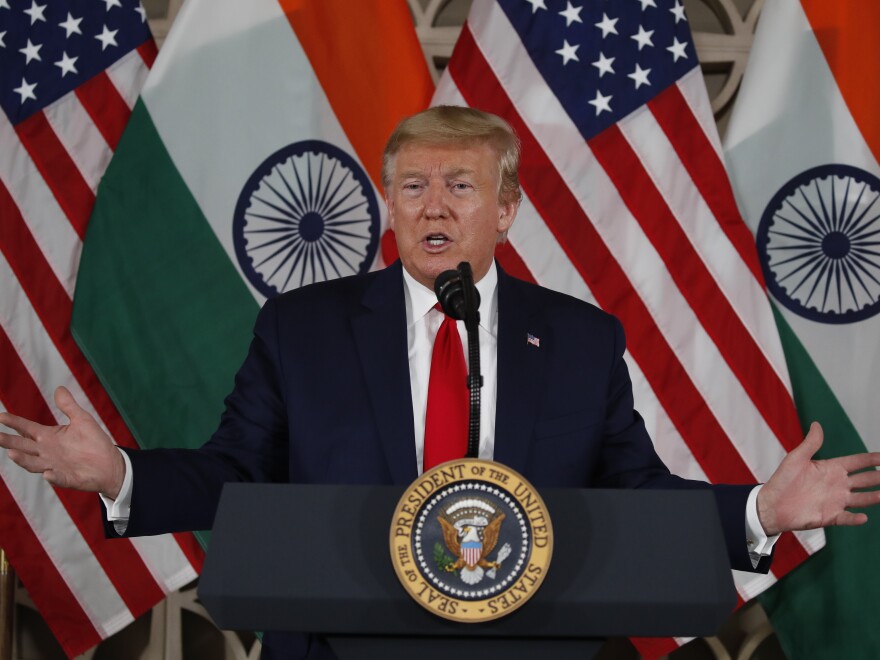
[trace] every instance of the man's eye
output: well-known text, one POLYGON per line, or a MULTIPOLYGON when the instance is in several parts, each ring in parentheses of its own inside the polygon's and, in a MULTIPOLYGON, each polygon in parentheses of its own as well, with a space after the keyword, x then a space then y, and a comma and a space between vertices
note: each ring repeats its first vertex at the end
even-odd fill
POLYGON ((453 189, 458 190, 466 190, 470 188, 470 185, 466 183, 462 182, 458 182, 453 184, 453 189))

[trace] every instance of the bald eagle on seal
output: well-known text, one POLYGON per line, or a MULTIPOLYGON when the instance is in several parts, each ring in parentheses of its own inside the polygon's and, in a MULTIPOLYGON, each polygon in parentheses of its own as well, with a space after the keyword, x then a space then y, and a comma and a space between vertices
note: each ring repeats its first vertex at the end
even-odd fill
POLYGON ((457 560, 446 566, 445 570, 449 572, 460 570, 461 579, 468 584, 477 584, 483 577, 485 568, 494 569, 500 568, 500 563, 488 561, 486 557, 493 551, 498 542, 501 524, 505 518, 505 514, 499 513, 484 527, 468 524, 457 527, 443 516, 438 518, 441 524, 444 540, 449 550, 457 560))

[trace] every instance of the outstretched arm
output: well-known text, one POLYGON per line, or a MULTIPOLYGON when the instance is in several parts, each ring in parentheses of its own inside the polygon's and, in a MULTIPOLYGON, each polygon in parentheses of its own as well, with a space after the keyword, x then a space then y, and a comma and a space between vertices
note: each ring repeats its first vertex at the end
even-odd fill
POLYGON ((69 419, 69 425, 47 426, 7 413, 0 413, 0 423, 15 430, 20 436, 0 432, 0 447, 7 449, 10 459, 23 468, 33 473, 39 473, 50 483, 61 487, 101 493, 111 499, 115 499, 123 482, 125 466, 121 455, 110 438, 87 411, 79 406, 70 392, 65 387, 58 387, 54 393, 56 405, 69 419))
POLYGON ((757 502, 758 517, 769 537, 785 531, 802 530, 837 525, 863 525, 868 519, 866 514, 850 512, 848 508, 860 508, 880 504, 880 491, 859 492, 860 490, 880 486, 880 471, 873 469, 880 465, 880 452, 856 454, 825 460, 813 460, 813 456, 822 447, 823 433, 820 425, 814 422, 802 443, 788 454, 760 491, 757 502))

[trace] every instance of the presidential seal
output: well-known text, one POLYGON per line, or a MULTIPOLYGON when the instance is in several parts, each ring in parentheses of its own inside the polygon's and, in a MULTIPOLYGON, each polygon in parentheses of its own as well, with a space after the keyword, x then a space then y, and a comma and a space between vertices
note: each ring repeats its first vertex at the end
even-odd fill
POLYGON ((474 459, 461 459, 439 465, 419 477, 403 494, 394 512, 390 536, 391 559, 397 575, 405 589, 418 603, 438 616, 461 622, 479 622, 499 618, 522 606, 536 591, 545 577, 551 558, 553 542, 552 527, 546 507, 535 489, 517 472, 501 464, 474 459))

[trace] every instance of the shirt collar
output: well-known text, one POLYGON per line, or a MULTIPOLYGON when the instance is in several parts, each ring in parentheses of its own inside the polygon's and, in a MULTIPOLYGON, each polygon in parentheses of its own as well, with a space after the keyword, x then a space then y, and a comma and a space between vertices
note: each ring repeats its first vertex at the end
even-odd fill
MULTIPOLYGON (((433 290, 426 287, 414 279, 404 268, 403 272, 405 287, 405 297, 407 321, 407 328, 411 327, 418 320, 424 317, 437 302, 437 297, 433 290)), ((485 276, 475 284, 480 296, 480 326, 494 335, 497 327, 497 286, 498 280, 497 267, 494 260, 485 276)))

